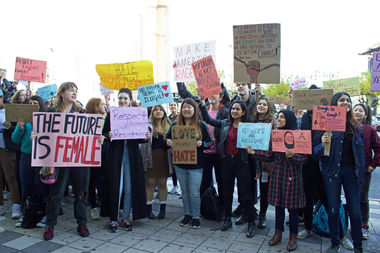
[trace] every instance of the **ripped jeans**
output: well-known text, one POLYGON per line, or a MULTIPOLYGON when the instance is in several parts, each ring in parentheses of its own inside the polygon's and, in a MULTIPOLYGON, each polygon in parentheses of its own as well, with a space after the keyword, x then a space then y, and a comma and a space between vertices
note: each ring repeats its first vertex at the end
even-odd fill
POLYGON ((76 219, 78 224, 87 224, 87 212, 86 214, 90 174, 90 167, 72 168, 56 168, 56 173, 58 173, 57 181, 51 185, 50 194, 48 198, 46 209, 46 213, 47 221, 46 225, 53 226, 57 224, 57 219, 59 210, 61 206, 61 202, 70 176, 72 181, 73 193, 75 197, 74 204, 74 216, 76 219))

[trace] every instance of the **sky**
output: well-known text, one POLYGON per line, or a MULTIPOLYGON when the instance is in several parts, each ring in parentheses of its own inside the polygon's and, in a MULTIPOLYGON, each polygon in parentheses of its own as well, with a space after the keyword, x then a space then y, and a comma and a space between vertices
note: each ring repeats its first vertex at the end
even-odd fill
MULTIPOLYGON (((336 0, 305 1, 291 0, 283 1, 269 0, 263 1, 245 0, 166 0, 169 10, 169 42, 170 62, 174 61, 172 47, 210 40, 216 40, 216 67, 225 71, 227 82, 232 82, 233 64, 232 37, 232 26, 244 24, 281 23, 281 77, 305 76, 309 83, 316 83, 322 86, 322 81, 332 74, 339 78, 353 77, 368 69, 368 57, 358 55, 380 41, 380 33, 378 15, 375 11, 380 9, 380 1, 365 0, 352 2, 336 0), (312 81, 311 75, 319 77, 312 81)), ((38 0, 1 0, 1 11, 0 68, 6 68, 8 79, 13 80, 13 73, 16 56, 46 61, 56 84, 69 80, 79 82, 79 97, 85 99, 92 95, 99 95, 98 86, 99 78, 95 70, 95 64, 125 62, 150 59, 141 59, 141 35, 140 28, 141 18, 148 15, 146 6, 152 6, 155 0, 110 0, 104 1, 52 0, 48 1, 38 0)), ((148 52, 154 52, 155 44, 145 40, 143 48, 148 52)), ((154 30, 154 26, 146 29, 154 30)))

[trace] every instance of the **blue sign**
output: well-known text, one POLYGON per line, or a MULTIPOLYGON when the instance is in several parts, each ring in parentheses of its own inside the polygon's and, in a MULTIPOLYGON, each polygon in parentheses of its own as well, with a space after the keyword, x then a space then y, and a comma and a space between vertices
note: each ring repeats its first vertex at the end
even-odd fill
POLYGON ((46 103, 50 98, 52 98, 57 91, 57 86, 56 84, 52 84, 50 85, 44 86, 40 88, 38 88, 38 95, 43 98, 46 103))
POLYGON ((101 95, 110 94, 114 94, 114 90, 106 88, 105 89, 102 85, 102 83, 98 83, 100 84, 100 89, 101 95))
POLYGON ((160 82, 162 83, 158 83, 142 86, 137 87, 138 89, 139 98, 142 103, 143 107, 151 107, 151 106, 163 104, 172 102, 173 100, 172 92, 171 91, 169 82, 160 82))
POLYGON ((262 150, 269 150, 270 137, 271 133, 272 125, 271 123, 240 123, 238 127, 237 142, 237 148, 247 148, 249 145, 251 149, 262 150))

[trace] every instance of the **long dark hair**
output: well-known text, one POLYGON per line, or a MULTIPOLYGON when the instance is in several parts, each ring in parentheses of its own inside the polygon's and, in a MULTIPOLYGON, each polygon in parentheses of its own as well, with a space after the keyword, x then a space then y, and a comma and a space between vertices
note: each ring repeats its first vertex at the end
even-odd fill
POLYGON ((239 100, 235 100, 237 101, 234 101, 231 105, 229 112, 229 119, 230 121, 234 121, 231 115, 231 113, 233 105, 237 103, 240 104, 242 111, 246 113, 242 116, 241 121, 242 122, 250 122, 250 116, 248 112, 247 107, 244 101, 239 100))
POLYGON ((197 139, 200 140, 202 139, 202 133, 200 127, 199 120, 200 122, 200 116, 198 107, 195 101, 191 98, 187 98, 182 102, 179 114, 176 120, 178 125, 185 125, 185 121, 183 116, 182 113, 183 108, 184 104, 188 104, 192 106, 194 109, 194 114, 192 117, 190 125, 195 126, 195 127, 197 130, 197 139))
POLYGON ((267 123, 271 123, 273 120, 275 113, 272 103, 271 104, 268 100, 268 97, 264 95, 265 96, 260 96, 257 100, 257 102, 252 112, 251 117, 252 122, 255 123, 259 121, 258 116, 257 105, 260 100, 264 100, 267 102, 268 110, 266 114, 265 113, 264 122, 267 123))
POLYGON ((31 99, 28 100, 34 100, 38 102, 39 106, 39 112, 46 112, 47 110, 46 105, 42 97, 35 95, 29 98, 31 99))
MULTIPOLYGON (((338 101, 340 97, 344 95, 348 96, 349 99, 351 104, 351 110, 348 112, 347 113, 346 120, 346 124, 349 129, 354 132, 355 127, 359 127, 360 129, 360 125, 359 123, 355 118, 353 114, 353 111, 352 102, 349 94, 345 92, 338 92, 334 94, 331 100, 330 106, 337 106, 338 101)), ((347 128, 346 131, 348 130, 347 128)))

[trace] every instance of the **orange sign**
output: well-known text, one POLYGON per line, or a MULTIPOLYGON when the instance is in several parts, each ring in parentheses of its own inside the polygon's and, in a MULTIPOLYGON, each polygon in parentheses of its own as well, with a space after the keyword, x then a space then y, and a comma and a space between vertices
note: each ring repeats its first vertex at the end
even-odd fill
POLYGON ((272 144, 272 151, 277 152, 286 152, 286 150, 290 150, 294 153, 303 154, 312 154, 311 130, 272 130, 271 134, 272 144))
POLYGON ((312 129, 314 130, 337 131, 345 131, 346 121, 346 109, 345 107, 337 106, 314 106, 313 115, 313 120, 312 129))
POLYGON ((222 93, 221 85, 220 85, 218 76, 212 56, 208 56, 201 59, 193 63, 192 62, 192 67, 195 78, 197 83, 198 89, 199 94, 206 98, 208 98, 214 95, 222 93))

